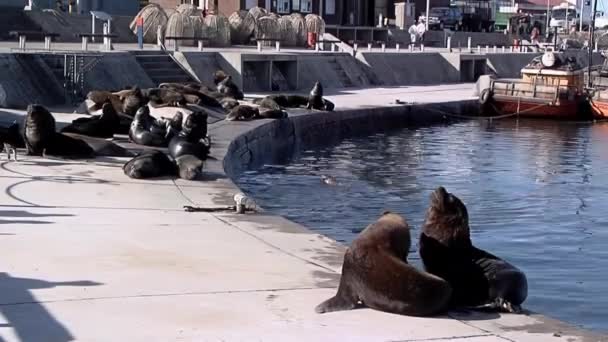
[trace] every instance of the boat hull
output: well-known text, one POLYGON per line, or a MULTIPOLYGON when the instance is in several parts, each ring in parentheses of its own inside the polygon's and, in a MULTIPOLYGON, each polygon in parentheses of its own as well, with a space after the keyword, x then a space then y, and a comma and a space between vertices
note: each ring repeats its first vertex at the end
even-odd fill
MULTIPOLYGON (((489 111, 498 116, 511 115, 514 117, 537 118, 564 120, 586 120, 593 119, 593 117, 585 104, 585 99, 577 97, 575 100, 562 100, 557 103, 543 102, 533 98, 496 98, 490 101, 490 110, 485 105, 484 113, 489 111)), ((608 114, 608 103, 606 109, 608 114)))
POLYGON ((608 101, 596 100, 591 99, 593 100, 590 100, 591 109, 593 113, 593 116, 597 119, 608 119, 608 101))

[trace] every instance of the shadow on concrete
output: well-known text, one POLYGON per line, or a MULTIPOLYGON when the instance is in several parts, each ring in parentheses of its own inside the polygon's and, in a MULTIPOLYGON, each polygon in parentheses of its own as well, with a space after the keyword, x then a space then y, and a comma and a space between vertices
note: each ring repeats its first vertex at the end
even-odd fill
POLYGON ((5 272, 0 272, 0 311, 7 322, 2 326, 12 328, 20 341, 48 341, 57 342, 72 341, 75 339, 66 327, 53 316, 35 297, 30 290, 41 289, 47 289, 59 286, 74 286, 81 287, 103 285, 100 283, 88 281, 51 282, 39 279, 23 278, 14 277, 5 272))
POLYGON ((483 311, 464 309, 459 309, 457 310, 451 310, 448 315, 450 317, 457 320, 464 321, 476 321, 491 320, 500 318, 500 313, 493 311, 483 311))
POLYGON ((22 210, 3 210, 5 211, 0 211, 0 217, 55 217, 71 217, 76 215, 70 214, 63 214, 41 213, 32 213, 28 211, 22 210))

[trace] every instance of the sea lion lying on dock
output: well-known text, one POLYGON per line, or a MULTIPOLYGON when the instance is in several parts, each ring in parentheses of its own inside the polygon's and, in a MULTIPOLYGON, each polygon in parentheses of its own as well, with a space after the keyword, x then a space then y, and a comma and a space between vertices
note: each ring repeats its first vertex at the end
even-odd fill
POLYGON ((517 312, 521 310, 520 306, 527 297, 527 280, 525 274, 514 266, 496 256, 475 247, 471 241, 467 208, 461 200, 440 186, 431 196, 431 204, 428 210, 420 239, 420 253, 424 266, 427 271, 448 281, 453 289, 450 307, 488 307, 510 312, 517 312))
POLYGON ((94 156, 94 152, 92 148, 82 140, 78 139, 56 132, 55 120, 51 113, 44 107, 40 105, 34 104, 28 106, 23 132, 23 139, 29 155, 41 156, 48 155, 72 158, 89 158, 94 156))
POLYGON ((409 226, 404 218, 397 214, 386 212, 375 222, 369 225, 352 243, 345 253, 341 277, 337 294, 316 307, 317 313, 323 313, 342 310, 350 310, 362 305, 378 310, 398 314, 420 316, 434 315, 446 310, 452 291, 450 285, 444 280, 431 274, 419 270, 406 262, 411 243, 409 226))
POLYGON ((149 150, 141 153, 123 165, 123 171, 128 177, 136 179, 143 179, 167 176, 175 176, 177 173, 177 167, 169 158, 166 154, 160 151, 153 150, 149 150))
POLYGON ((67 133, 74 133, 93 137, 106 138, 112 138, 115 133, 119 130, 120 122, 120 118, 112 105, 111 101, 107 101, 102 108, 102 114, 89 117, 80 118, 73 120, 71 124, 63 128, 60 132, 67 133))
POLYGON ((169 154, 175 159, 184 155, 192 155, 202 160, 206 159, 209 153, 210 149, 209 143, 205 139, 207 135, 207 121, 208 115, 204 112, 201 111, 192 113, 188 116, 183 124, 181 132, 170 140, 169 145, 169 154))
POLYGON ((232 80, 232 76, 228 76, 217 84, 217 90, 220 94, 224 94, 225 96, 233 98, 237 100, 244 100, 244 94, 232 80))
POLYGON ((160 147, 167 146, 168 138, 168 132, 167 125, 163 123, 160 123, 152 117, 148 106, 144 106, 138 110, 132 123, 129 132, 129 138, 136 144, 147 146, 155 146, 160 147))
POLYGON ((261 110, 258 108, 246 105, 239 105, 231 110, 229 114, 225 117, 227 121, 247 121, 255 119, 277 119, 288 118, 288 113, 281 109, 276 110, 274 109, 265 109, 261 110))

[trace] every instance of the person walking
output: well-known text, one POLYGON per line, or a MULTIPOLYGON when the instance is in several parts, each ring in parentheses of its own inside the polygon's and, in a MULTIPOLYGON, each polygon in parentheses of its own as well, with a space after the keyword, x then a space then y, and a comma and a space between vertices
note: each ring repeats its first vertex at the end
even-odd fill
POLYGON ((413 23, 408 30, 408 32, 410 35, 410 44, 412 48, 413 49, 417 40, 417 34, 418 34, 416 22, 414 21, 413 23))
POLYGON ((425 21, 424 20, 420 20, 419 23, 416 28, 417 30, 417 32, 421 46, 422 46, 425 37, 426 29, 425 21))

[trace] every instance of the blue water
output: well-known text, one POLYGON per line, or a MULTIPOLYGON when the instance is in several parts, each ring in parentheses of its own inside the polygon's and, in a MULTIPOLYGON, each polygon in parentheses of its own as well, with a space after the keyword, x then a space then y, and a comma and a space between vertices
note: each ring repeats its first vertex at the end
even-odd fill
POLYGON ((414 245, 409 259, 420 266, 417 248, 418 236, 432 190, 441 185, 461 198, 469 209, 472 237, 476 245, 506 259, 521 268, 527 275, 529 283, 529 296, 524 307, 590 329, 608 331, 608 146, 608 124, 562 123, 539 121, 503 120, 492 122, 467 122, 450 125, 398 130, 390 133, 346 140, 336 146, 299 152, 289 165, 268 165, 261 169, 244 173, 237 183, 248 193, 254 196, 262 207, 347 244, 368 224, 376 219, 387 208, 405 215, 411 225, 414 245), (322 181, 321 175, 334 176, 338 185, 328 185, 322 181))

